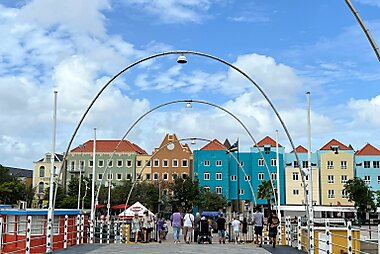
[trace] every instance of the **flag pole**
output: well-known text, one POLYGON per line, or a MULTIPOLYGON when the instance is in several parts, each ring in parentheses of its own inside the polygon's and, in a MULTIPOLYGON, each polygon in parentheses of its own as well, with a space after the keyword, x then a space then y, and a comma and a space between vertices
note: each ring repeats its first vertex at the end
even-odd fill
POLYGON ((240 216, 240 162, 239 153, 240 155, 239 150, 239 137, 237 140, 237 158, 238 162, 237 167, 237 182, 238 180, 237 187, 238 191, 237 192, 237 211, 239 218, 240 216))

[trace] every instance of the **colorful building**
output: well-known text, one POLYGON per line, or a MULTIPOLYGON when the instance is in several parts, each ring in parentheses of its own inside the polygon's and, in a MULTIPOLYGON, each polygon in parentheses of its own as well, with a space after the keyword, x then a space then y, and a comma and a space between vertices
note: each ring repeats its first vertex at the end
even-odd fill
MULTIPOLYGON (((303 185, 302 180, 302 176, 300 172, 298 162, 296 158, 294 151, 285 154, 285 165, 286 163, 285 173, 286 205, 301 205, 305 204, 305 194, 303 185)), ((311 153, 312 178, 313 182, 313 205, 320 205, 319 184, 319 171, 317 153, 311 153)), ((299 145, 296 149, 297 154, 299 159, 301 168, 308 168, 308 151, 304 146, 299 145)), ((308 181, 308 177, 304 178, 307 187, 308 181)))
POLYGON ((150 161, 151 155, 145 154, 141 154, 136 156, 136 178, 142 181, 152 181, 152 176, 151 159, 150 161))
POLYGON ((371 190, 376 191, 380 190, 380 150, 368 143, 361 149, 355 152, 355 156, 356 176, 361 178, 367 183, 371 190))
POLYGON ((337 206, 344 205, 354 205, 348 201, 347 193, 344 189, 344 184, 350 179, 354 177, 354 151, 351 146, 347 146, 333 138, 319 150, 317 151, 319 159, 320 173, 320 193, 321 205, 326 205, 337 206))

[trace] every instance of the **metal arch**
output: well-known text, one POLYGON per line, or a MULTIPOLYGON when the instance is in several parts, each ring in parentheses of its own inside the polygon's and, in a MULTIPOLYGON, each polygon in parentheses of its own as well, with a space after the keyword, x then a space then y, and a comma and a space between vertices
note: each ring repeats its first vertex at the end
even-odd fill
MULTIPOLYGON (((228 150, 225 146, 218 143, 212 140, 204 138, 195 137, 191 137, 189 138, 185 138, 179 139, 176 141, 170 141, 165 144, 158 149, 154 154, 150 156, 149 161, 150 161, 164 148, 168 146, 166 145, 177 143, 184 141, 188 141, 199 140, 208 142, 212 142, 217 145, 218 145, 226 151, 228 152, 228 150)), ((244 176, 248 176, 245 171, 244 166, 241 166, 241 165, 236 157, 233 153, 229 152, 229 153, 234 159, 237 163, 238 167, 243 171, 244 176)), ((134 188, 135 184, 137 183, 137 179, 138 177, 137 176, 134 180, 130 190, 128 194, 126 202, 126 206, 128 205, 130 197, 134 188)), ((256 197, 252 186, 251 181, 248 181, 249 186, 251 190, 252 197, 253 197, 254 204, 256 207, 257 202, 256 201, 256 197)), ((142 173, 149 163, 147 161, 144 166, 141 169, 138 174, 140 177, 142 173)))
MULTIPOLYGON (((218 61, 232 68, 241 74, 249 80, 260 92, 269 104, 276 115, 282 126, 288 138, 291 145, 297 161, 299 166, 299 172, 302 174, 299 158, 292 139, 289 132, 286 127, 281 117, 278 112, 269 98, 258 84, 244 72, 240 69, 232 64, 220 58, 207 54, 199 52, 194 51, 182 50, 176 51, 169 51, 156 54, 143 58, 131 64, 123 69, 108 81, 100 90, 90 104, 83 115, 75 129, 70 140, 63 158, 63 163, 59 174, 59 178, 62 177, 63 170, 65 163, 67 155, 74 139, 82 123, 95 102, 107 87, 118 77, 123 73, 129 69, 141 63, 150 59, 156 58, 161 56, 175 54, 191 54, 195 55, 202 56, 218 61)), ((306 193, 306 187, 304 178, 301 178, 304 187, 305 201, 305 206, 308 206, 308 196, 306 193)), ((55 205, 55 201, 57 193, 57 188, 56 186, 53 208, 55 205)), ((307 216, 310 216, 307 208, 307 216)))
MULTIPOLYGON (((232 113, 226 109, 218 105, 209 102, 198 100, 177 100, 175 101, 167 102, 159 105, 151 109, 139 117, 130 127, 116 146, 110 158, 111 160, 122 142, 129 134, 132 130, 141 120, 154 111, 165 106, 172 105, 170 104, 185 103, 196 103, 203 104, 217 108, 225 112, 234 118, 245 130, 249 136, 256 147, 258 147, 257 143, 250 131, 248 129, 241 120, 232 113)), ((275 190, 273 182, 269 168, 264 156, 261 150, 259 148, 258 151, 260 155, 264 162, 264 166, 265 166, 270 180, 273 191, 275 190)), ((107 164, 104 170, 103 175, 105 175, 108 169, 109 169, 108 164, 107 164)), ((98 189, 97 192, 96 197, 98 197, 100 190, 100 185, 98 189)), ((274 195, 274 199, 276 204, 277 204, 277 198, 275 194, 274 195)), ((101 182, 100 180, 100 184, 101 186, 103 182, 104 178, 103 176, 101 182)))

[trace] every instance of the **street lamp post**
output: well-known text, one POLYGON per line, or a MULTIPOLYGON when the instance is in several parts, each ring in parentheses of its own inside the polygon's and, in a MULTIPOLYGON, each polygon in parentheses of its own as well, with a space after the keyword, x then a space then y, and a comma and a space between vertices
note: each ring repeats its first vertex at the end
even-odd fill
POLYGON ((96 165, 96 128, 94 128, 94 133, 93 152, 93 160, 92 179, 91 199, 91 205, 90 224, 90 243, 93 243, 94 239, 94 234, 95 214, 95 181, 96 169, 95 171, 96 165))
POLYGON ((310 92, 306 92, 307 98, 307 105, 308 103, 307 112, 307 121, 308 129, 307 127, 308 139, 308 201, 309 203, 307 209, 308 207, 308 216, 309 214, 308 223, 308 242, 309 254, 313 254, 314 252, 314 220, 313 199, 313 185, 312 174, 311 153, 311 126, 310 105, 310 92))
POLYGON ((82 168, 82 160, 83 150, 85 146, 86 145, 80 144, 82 145, 79 145, 80 152, 79 169, 78 192, 78 200, 77 207, 78 211, 80 208, 80 204, 81 190, 81 185, 82 173, 82 169, 84 169, 84 164, 82 168))

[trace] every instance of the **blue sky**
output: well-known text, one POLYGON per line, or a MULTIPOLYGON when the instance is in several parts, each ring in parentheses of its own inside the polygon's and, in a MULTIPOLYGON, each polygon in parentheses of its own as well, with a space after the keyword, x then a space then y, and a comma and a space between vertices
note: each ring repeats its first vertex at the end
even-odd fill
MULTIPOLYGON (((0 0, 0 119, 0 164, 31 169, 34 163, 51 149, 53 90, 58 90, 57 151, 63 152, 78 121, 96 94, 111 77, 129 64, 149 55, 170 50, 192 50, 214 55, 239 67, 260 85, 277 107, 296 144, 306 145, 306 92, 310 90, 312 102, 312 149, 316 150, 334 137, 358 150, 368 142, 380 147, 378 137, 380 106, 380 64, 356 20, 343 0, 299 1, 192 0, 188 1, 162 0, 81 0, 52 1, 46 0, 20 1, 0 0)), ((267 135, 274 136, 276 128, 280 130, 279 141, 290 151, 290 145, 273 113, 257 90, 239 75, 220 63, 201 57, 189 55, 187 65, 177 65, 175 56, 161 57, 141 64, 119 77, 104 93, 94 105, 74 141, 74 146, 92 138, 92 128, 97 127, 99 139, 120 139, 134 120, 151 108, 159 104, 180 99, 195 99, 208 101, 227 108, 244 122, 258 141, 267 135)), ((158 145, 166 132, 175 132, 180 138, 195 137, 241 140, 241 149, 247 151, 252 142, 242 128, 228 116, 213 108, 195 104, 191 110, 184 109, 184 105, 174 105, 152 113, 132 131, 128 139, 140 145, 149 152, 158 145)), ((352 0, 375 40, 380 44, 380 0, 352 0)))

